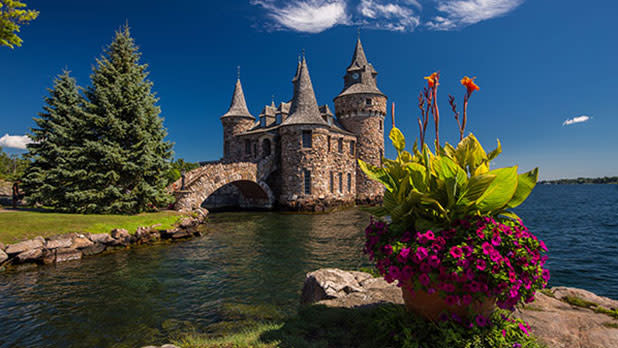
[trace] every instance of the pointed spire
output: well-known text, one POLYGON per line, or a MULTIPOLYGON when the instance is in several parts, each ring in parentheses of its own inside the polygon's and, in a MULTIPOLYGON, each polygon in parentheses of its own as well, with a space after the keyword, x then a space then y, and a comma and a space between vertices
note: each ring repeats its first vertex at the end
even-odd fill
POLYGON ((240 75, 240 67, 238 67, 238 76, 235 87, 232 99, 228 111, 221 117, 243 117, 255 119, 255 118, 248 110, 242 86, 239 75, 240 75))
POLYGON ((357 69, 359 69, 365 66, 370 65, 367 60, 360 38, 360 30, 359 32, 359 37, 358 37, 353 57, 352 62, 348 68, 348 70, 357 69))
POLYGON ((299 70, 298 76, 294 84, 294 94, 291 103, 290 114, 282 124, 284 125, 297 124, 317 124, 324 125, 328 124, 322 118, 316 99, 305 58, 303 57, 299 70))
POLYGON ((299 77, 301 68, 301 55, 299 55, 298 58, 298 62, 296 71, 294 76, 292 80, 293 84, 294 82, 295 84, 299 77))

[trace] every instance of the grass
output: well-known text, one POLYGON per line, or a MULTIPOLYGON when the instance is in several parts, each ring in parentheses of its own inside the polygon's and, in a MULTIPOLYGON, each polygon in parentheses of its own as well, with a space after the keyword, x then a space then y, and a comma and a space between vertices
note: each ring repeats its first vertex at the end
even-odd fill
POLYGON ((108 233, 115 228, 123 228, 132 233, 140 226, 148 226, 159 224, 161 229, 171 228, 183 215, 174 211, 165 211, 153 213, 144 213, 136 215, 94 215, 72 214, 18 210, 17 211, 9 210, 0 213, 0 242, 7 244, 14 243, 39 236, 45 237, 75 232, 82 233, 108 233))
POLYGON ((585 300, 574 296, 567 296, 563 298, 563 301, 570 304, 574 306, 590 309, 597 313, 605 314, 613 318, 618 320, 618 310, 605 308, 594 302, 585 300))
POLYGON ((545 295, 549 297, 555 298, 555 296, 553 292, 549 289, 547 288, 545 288, 538 291, 545 295))
MULTIPOLYGON (((495 320, 495 325, 490 328, 465 329, 458 324, 450 323, 432 323, 407 312, 402 305, 384 304, 375 306, 354 308, 333 308, 320 305, 301 306, 296 314, 278 320, 276 315, 262 315, 260 310, 248 310, 243 317, 243 307, 232 308, 234 320, 229 325, 215 324, 216 328, 222 327, 223 331, 213 330, 211 326, 203 333, 192 332, 176 336, 172 343, 183 348, 298 348, 321 347, 362 348, 385 347, 438 348, 512 348, 514 342, 521 343, 523 348, 544 348, 533 338, 524 335, 515 323, 495 320), (507 339, 501 335, 504 328, 507 333, 507 339), (258 313, 256 320, 252 322, 251 317, 258 313)), ((231 319, 224 314, 225 321, 231 319)))
POLYGON ((607 322, 603 323, 603 325, 604 327, 618 329, 618 323, 616 322, 607 322))

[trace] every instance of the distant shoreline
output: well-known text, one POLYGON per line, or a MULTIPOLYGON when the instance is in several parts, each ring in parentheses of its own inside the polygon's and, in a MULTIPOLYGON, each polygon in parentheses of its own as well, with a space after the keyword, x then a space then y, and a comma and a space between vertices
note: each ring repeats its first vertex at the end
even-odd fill
POLYGON ((618 184, 618 175, 613 177, 591 178, 562 179, 550 180, 544 180, 537 182, 540 184, 618 184))

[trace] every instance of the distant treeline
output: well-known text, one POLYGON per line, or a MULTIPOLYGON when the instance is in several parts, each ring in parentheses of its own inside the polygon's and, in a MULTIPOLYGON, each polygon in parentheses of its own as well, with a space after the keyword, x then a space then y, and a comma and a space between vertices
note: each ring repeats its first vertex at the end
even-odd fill
POLYGON ((567 179, 549 180, 539 181, 539 184, 618 184, 618 175, 613 177, 591 178, 582 178, 582 177, 574 179, 567 179))

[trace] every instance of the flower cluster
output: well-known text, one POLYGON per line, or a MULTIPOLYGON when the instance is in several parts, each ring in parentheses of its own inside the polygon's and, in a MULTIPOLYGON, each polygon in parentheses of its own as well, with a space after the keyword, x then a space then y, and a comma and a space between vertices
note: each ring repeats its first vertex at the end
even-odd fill
MULTIPOLYGON (((422 290, 430 294, 438 292, 449 306, 466 306, 475 301, 496 300, 497 307, 513 310, 515 305, 520 302, 533 302, 535 290, 545 287, 549 279, 549 271, 542 268, 547 259, 542 253, 547 250, 544 243, 531 233, 520 220, 505 219, 495 219, 491 217, 475 217, 468 220, 459 220, 449 228, 440 231, 408 232, 401 234, 389 230, 389 226, 381 221, 372 221, 366 229, 366 243, 365 250, 376 263, 376 267, 388 282, 398 281, 398 285, 411 292, 422 290)), ((475 319, 479 327, 487 324, 484 317, 475 319)))

